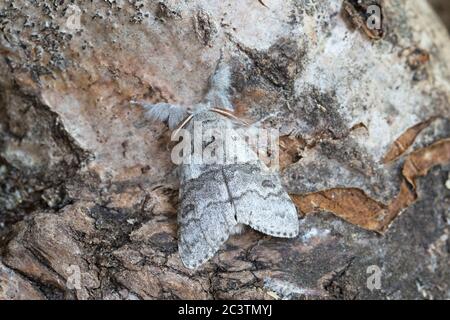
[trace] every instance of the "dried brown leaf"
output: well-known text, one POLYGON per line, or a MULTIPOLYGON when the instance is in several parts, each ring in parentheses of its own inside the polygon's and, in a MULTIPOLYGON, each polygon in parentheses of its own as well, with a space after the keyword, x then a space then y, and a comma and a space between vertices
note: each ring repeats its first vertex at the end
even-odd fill
POLYGON ((430 125, 430 123, 434 121, 437 117, 433 117, 428 120, 415 125, 407 130, 397 139, 393 143, 383 159, 383 163, 388 163, 396 159, 402 155, 413 143, 420 132, 430 125))
POLYGON ((425 176, 431 168, 437 165, 441 165, 450 162, 450 138, 439 141, 425 148, 420 149, 411 153, 405 161, 403 168, 402 173, 406 180, 416 189, 415 178, 421 176, 425 176))
MULTIPOLYGON (((425 176, 432 167, 450 162, 450 139, 443 139, 427 147, 415 151, 408 156, 405 162, 402 172, 404 179, 400 187, 398 195, 387 205, 373 199, 368 196, 361 190, 352 188, 340 188, 327 190, 305 195, 291 195, 294 202, 301 212, 307 215, 323 211, 328 211, 348 222, 368 230, 379 232, 384 232, 395 218, 405 209, 413 203, 417 198, 415 178, 425 176)), ((414 132, 416 137, 416 134, 417 128, 407 135, 409 138, 414 132)))

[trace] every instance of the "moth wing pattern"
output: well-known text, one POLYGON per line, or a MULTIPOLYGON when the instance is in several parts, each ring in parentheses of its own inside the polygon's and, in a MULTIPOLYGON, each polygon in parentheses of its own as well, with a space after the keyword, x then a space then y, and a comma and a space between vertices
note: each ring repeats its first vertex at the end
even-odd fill
MULTIPOLYGON (((182 165, 182 171, 188 171, 193 170, 202 172, 200 176, 190 179, 182 179, 180 190, 180 206, 178 216, 179 252, 184 265, 189 268, 195 268, 207 261, 218 251, 223 243, 226 242, 236 225, 235 213, 231 203, 230 203, 223 174, 221 168, 217 166, 202 166, 203 170, 198 168, 194 168, 190 165, 182 165)), ((188 176, 191 174, 184 172, 188 176)))
POLYGON ((234 143, 234 147, 239 155, 239 161, 235 163, 229 163, 223 167, 224 178, 229 194, 230 200, 235 210, 235 215, 237 222, 248 225, 254 229, 266 234, 277 237, 288 238, 293 238, 297 236, 299 232, 299 227, 297 210, 291 199, 282 186, 281 181, 277 173, 270 170, 258 157, 254 150, 250 147, 242 136, 235 135, 234 143))
MULTIPOLYGON (((208 164, 191 162, 180 166, 180 206, 178 212, 178 246, 181 259, 184 265, 189 268, 194 269, 208 260, 219 250, 222 244, 226 242, 238 223, 235 218, 235 212, 229 197, 224 177, 222 164, 208 164)), ((212 128, 223 128, 229 124, 227 120, 213 112, 207 111, 197 115, 186 127, 187 131, 193 132, 194 121, 200 121, 205 129, 212 128)))
MULTIPOLYGON (((239 224, 245 224, 263 233, 277 237, 291 238, 298 235, 299 228, 297 210, 284 189, 277 174, 269 172, 267 167, 258 159, 257 155, 246 147, 244 140, 236 139, 237 149, 243 154, 238 163, 213 164, 185 164, 181 166, 180 205, 178 216, 179 228, 179 252, 184 265, 190 268, 195 268, 207 261, 215 254, 234 231, 239 224)), ((231 121, 213 112, 208 111, 198 115, 194 119, 201 122, 206 127, 224 128, 231 125, 231 121)), ((188 124, 187 129, 192 131, 192 124, 188 124)))
POLYGON ((277 174, 268 172, 263 164, 259 162, 232 165, 224 167, 225 180, 228 186, 233 205, 236 211, 236 216, 237 222, 245 224, 258 231, 275 237, 288 238, 293 238, 297 236, 299 232, 299 227, 298 216, 296 208, 289 196, 282 186, 280 179, 277 174))

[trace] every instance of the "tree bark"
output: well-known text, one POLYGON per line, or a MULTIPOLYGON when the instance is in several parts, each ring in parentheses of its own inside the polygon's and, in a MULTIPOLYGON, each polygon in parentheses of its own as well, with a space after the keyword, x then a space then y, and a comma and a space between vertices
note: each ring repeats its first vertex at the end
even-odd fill
POLYGON ((264 0, 265 6, 258 0, 140 1, 45 1, 4 0, 0 5, 0 299, 342 299, 450 299, 449 239, 450 85, 450 45, 448 32, 425 0, 365 1, 360 6, 353 0, 302 1, 264 0), (274 239, 248 229, 241 235, 233 236, 216 256, 196 272, 183 267, 177 252, 177 225, 178 181, 175 167, 170 160, 170 133, 165 126, 144 121, 142 110, 130 105, 129 101, 170 102, 188 106, 200 101, 222 51, 232 68, 233 101, 239 118, 281 131, 281 178, 299 210, 300 236, 292 240, 274 239), (382 30, 367 29, 365 7, 374 3, 382 8, 382 30), (381 286, 371 280, 379 270, 381 286))

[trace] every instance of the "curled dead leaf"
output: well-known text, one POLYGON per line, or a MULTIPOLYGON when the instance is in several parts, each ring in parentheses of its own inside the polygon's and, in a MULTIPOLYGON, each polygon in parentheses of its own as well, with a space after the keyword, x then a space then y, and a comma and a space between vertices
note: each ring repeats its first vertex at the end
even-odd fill
POLYGON ((394 142, 391 146, 383 159, 383 163, 388 163, 396 159, 402 155, 413 143, 420 132, 429 126, 433 121, 437 119, 437 117, 432 117, 426 121, 419 123, 408 129, 397 139, 394 142))
POLYGON ((441 165, 450 162, 450 138, 439 141, 425 148, 420 149, 411 153, 405 161, 402 173, 406 180, 416 189, 415 178, 421 176, 425 176, 431 168, 437 165, 441 165))

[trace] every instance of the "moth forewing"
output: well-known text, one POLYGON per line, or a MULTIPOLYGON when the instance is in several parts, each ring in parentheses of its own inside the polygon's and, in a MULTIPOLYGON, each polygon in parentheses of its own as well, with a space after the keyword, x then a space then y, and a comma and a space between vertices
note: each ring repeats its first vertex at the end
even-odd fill
MULTIPOLYGON (((195 268, 211 258, 219 249, 222 244, 227 240, 234 227, 237 223, 234 217, 235 213, 229 199, 226 187, 220 167, 213 166, 203 167, 201 175, 193 179, 186 179, 182 181, 180 196, 180 206, 178 215, 179 231, 179 250, 182 261, 188 268, 195 268)), ((182 169, 186 178, 193 175, 189 172, 185 172, 191 170, 192 166, 183 164, 182 169)))

